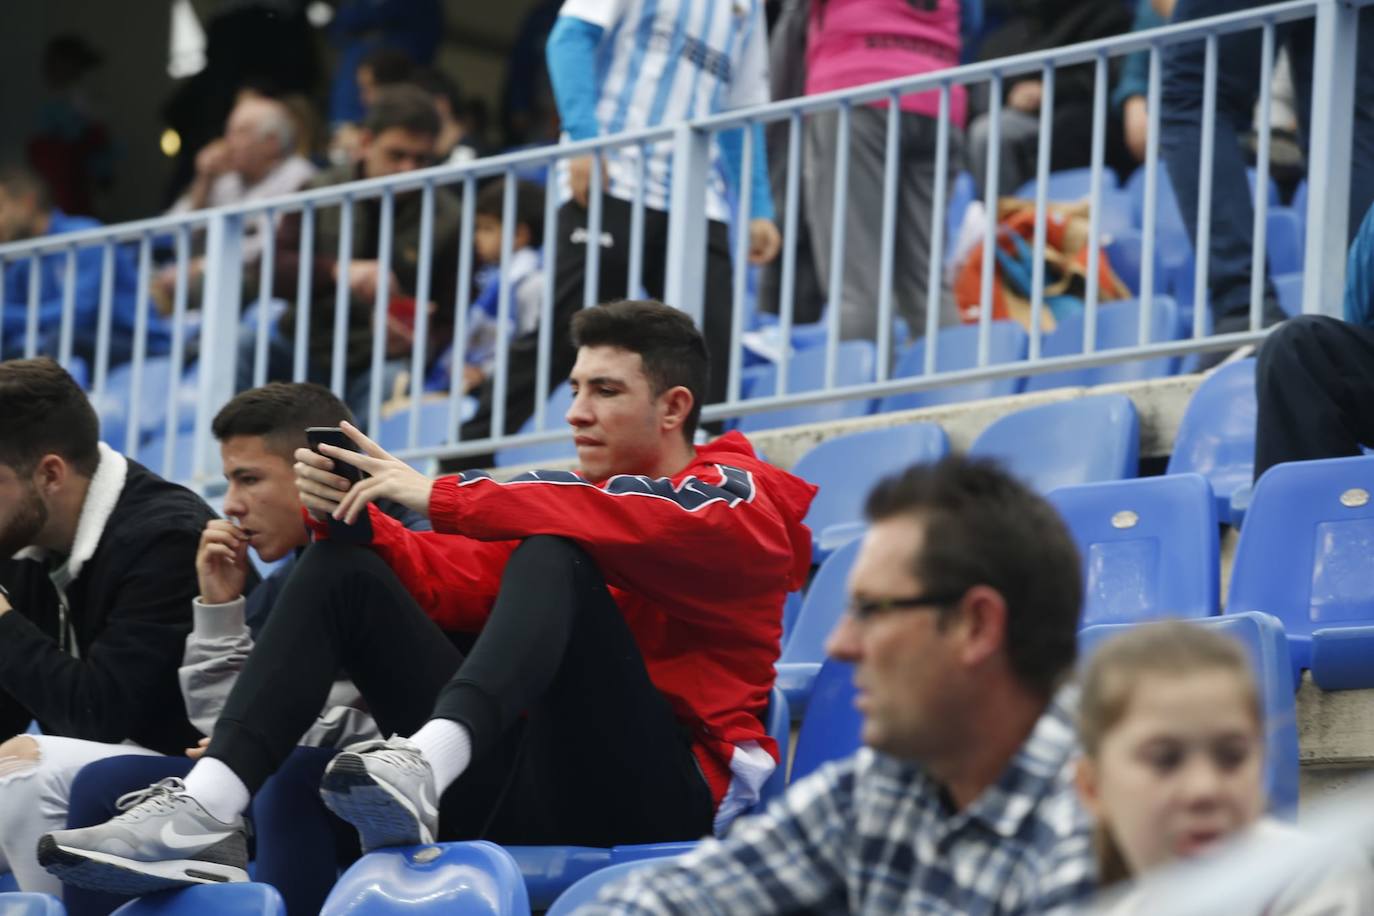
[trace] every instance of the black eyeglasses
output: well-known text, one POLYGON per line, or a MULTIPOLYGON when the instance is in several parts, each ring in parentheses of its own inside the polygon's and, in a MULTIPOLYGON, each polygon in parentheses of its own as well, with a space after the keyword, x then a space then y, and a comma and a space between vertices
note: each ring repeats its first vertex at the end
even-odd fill
POLYGON ((907 597, 861 600, 851 598, 846 608, 846 613, 860 623, 864 623, 876 617, 899 610, 911 610, 918 609, 941 610, 958 601, 963 597, 963 592, 958 593, 928 594, 907 597))

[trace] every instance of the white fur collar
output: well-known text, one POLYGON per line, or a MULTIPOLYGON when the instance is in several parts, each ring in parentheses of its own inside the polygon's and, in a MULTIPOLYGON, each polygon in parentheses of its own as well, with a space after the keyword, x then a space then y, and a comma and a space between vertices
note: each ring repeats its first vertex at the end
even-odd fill
MULTIPOLYGON (((128 465, 127 459, 101 441, 98 445, 100 460, 83 503, 71 552, 67 562, 68 573, 73 580, 79 575, 84 564, 93 555, 99 544, 106 525, 122 492, 127 477, 128 465)), ((47 555, 47 551, 31 546, 17 553, 15 559, 43 560, 47 555)))

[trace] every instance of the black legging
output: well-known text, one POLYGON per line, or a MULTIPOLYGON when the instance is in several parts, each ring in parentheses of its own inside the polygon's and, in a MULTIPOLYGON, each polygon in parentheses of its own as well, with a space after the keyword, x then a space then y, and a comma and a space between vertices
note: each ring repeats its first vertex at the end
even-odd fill
POLYGON ((473 764, 442 798, 441 835, 457 839, 485 838, 506 843, 596 845, 693 839, 711 832, 714 802, 691 749, 691 739, 649 677, 637 646, 597 567, 579 547, 561 538, 530 537, 510 556, 492 614, 467 657, 428 619, 384 562, 370 549, 323 542, 310 547, 297 563, 216 725, 208 755, 226 762, 253 792, 279 767, 318 713, 336 676, 344 670, 358 687, 383 733, 411 734, 432 717, 463 722, 472 736, 473 764))

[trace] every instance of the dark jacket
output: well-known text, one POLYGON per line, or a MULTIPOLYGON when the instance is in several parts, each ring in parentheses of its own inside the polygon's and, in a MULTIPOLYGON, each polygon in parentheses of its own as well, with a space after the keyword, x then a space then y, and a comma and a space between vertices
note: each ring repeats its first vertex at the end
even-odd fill
POLYGON ((187 719, 176 674, 191 625, 191 602, 198 592, 194 560, 202 529, 216 514, 193 492, 164 480, 131 460, 121 475, 125 459, 102 445, 100 464, 87 495, 69 563, 76 573, 67 589, 67 633, 62 635, 60 597, 48 574, 49 563, 26 552, 0 563, 0 580, 10 592, 13 610, 0 616, 0 740, 23 731, 30 720, 36 718, 45 733, 105 742, 131 741, 160 752, 179 753, 199 737, 187 719))

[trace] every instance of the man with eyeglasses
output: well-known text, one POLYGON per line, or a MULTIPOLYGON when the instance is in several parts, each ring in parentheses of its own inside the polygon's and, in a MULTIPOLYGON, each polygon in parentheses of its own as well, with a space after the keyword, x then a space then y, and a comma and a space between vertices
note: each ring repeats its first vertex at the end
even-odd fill
POLYGON ((877 485, 867 501, 870 525, 850 577, 851 604, 826 645, 830 656, 853 665, 864 748, 796 783, 762 815, 740 821, 724 841, 708 840, 684 858, 633 874, 585 912, 754 914, 786 912, 992 914, 1069 912, 1088 898, 1094 885, 1090 827, 1073 794, 1075 688, 1066 685, 1075 660, 1082 591, 1078 554, 1063 522, 1043 499, 990 462, 954 456, 934 465, 918 465, 877 485))

